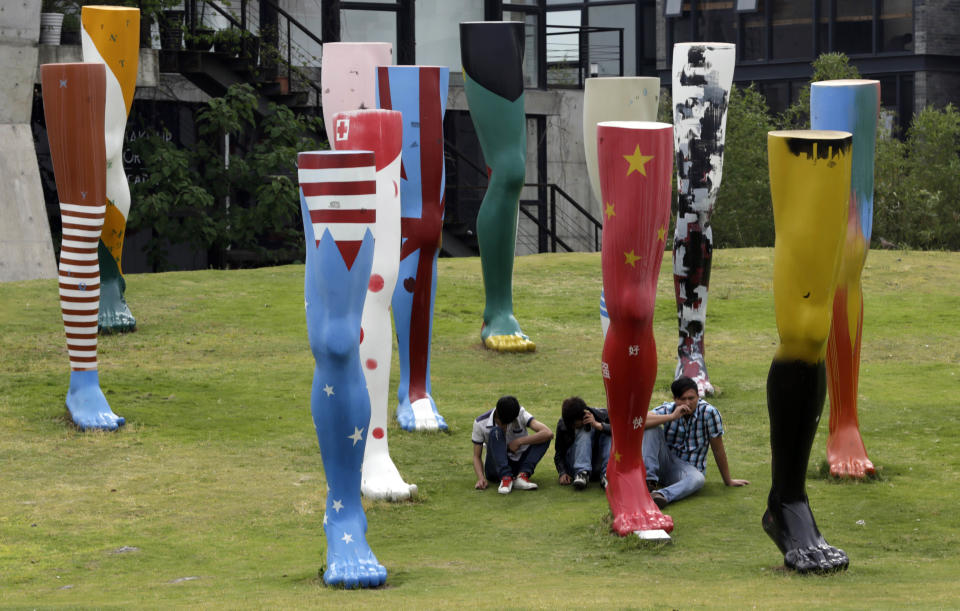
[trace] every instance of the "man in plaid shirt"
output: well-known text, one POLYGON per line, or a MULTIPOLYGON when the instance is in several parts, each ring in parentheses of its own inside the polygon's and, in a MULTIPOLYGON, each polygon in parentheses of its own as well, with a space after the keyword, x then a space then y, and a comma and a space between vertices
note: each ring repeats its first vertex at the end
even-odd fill
POLYGON ((718 469, 725 484, 736 487, 748 485, 748 480, 731 478, 722 437, 724 432, 719 411, 713 406, 699 398, 696 382, 688 377, 680 377, 670 386, 675 401, 666 403, 648 412, 644 427, 643 454, 648 486, 652 492, 651 496, 661 510, 669 503, 689 496, 703 487, 705 480, 706 456, 708 447, 712 450, 718 469))

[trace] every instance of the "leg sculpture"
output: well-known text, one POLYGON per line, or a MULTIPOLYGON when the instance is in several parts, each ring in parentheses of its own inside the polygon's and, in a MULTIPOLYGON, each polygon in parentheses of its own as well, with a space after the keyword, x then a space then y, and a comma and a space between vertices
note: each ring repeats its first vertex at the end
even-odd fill
POLYGON ((662 259, 669 219, 672 161, 671 127, 667 124, 640 122, 611 122, 598 125, 599 166, 603 199, 613 207, 614 214, 607 219, 603 228, 602 269, 610 326, 603 347, 602 367, 613 440, 611 460, 607 468, 608 482, 606 492, 613 516, 613 529, 621 536, 638 530, 641 537, 666 538, 673 527, 673 520, 660 512, 648 493, 642 452, 643 426, 656 375, 656 351, 652 327, 657 279, 662 259))
POLYGON ((485 305, 481 335, 484 345, 491 350, 510 352, 535 351, 535 344, 522 331, 513 313, 512 276, 515 251, 519 197, 525 177, 526 149, 526 123, 524 105, 522 66, 523 42, 523 24, 519 22, 471 22, 460 24, 462 62, 464 73, 464 87, 471 115, 486 163, 490 170, 490 179, 477 219, 477 231, 485 293, 485 305))
POLYGON ((374 238, 369 228, 376 222, 376 193, 374 153, 366 152, 326 152, 300 153, 298 160, 301 202, 307 251, 305 278, 305 306, 310 347, 316 361, 311 398, 312 412, 327 481, 327 499, 324 522, 327 544, 327 558, 324 583, 350 588, 380 586, 386 581, 386 569, 377 561, 366 540, 367 521, 361 502, 361 471, 365 447, 365 433, 370 421, 370 404, 359 356, 359 347, 362 340, 361 317, 374 256, 374 238))
POLYGON ((71 369, 70 385, 66 399, 66 406, 77 428, 115 430, 126 421, 113 413, 99 385, 97 359, 97 325, 100 297, 100 276, 97 251, 106 209, 106 159, 103 140, 106 79, 103 64, 48 64, 40 67, 44 111, 61 212, 63 234, 59 268, 59 294, 71 369))
POLYGON ((390 316, 390 301, 397 278, 400 248, 400 218, 401 204, 399 186, 400 179, 402 118, 400 112, 371 109, 338 113, 334 117, 338 150, 369 150, 375 152, 376 168, 377 216, 372 228, 375 244, 372 267, 362 317, 363 339, 360 344, 360 358, 364 371, 371 408, 363 465, 362 492, 364 496, 375 499, 406 500, 417 488, 404 482, 389 454, 387 431, 388 397, 392 344, 390 316))
POLYGON ((850 132, 828 131, 787 131, 768 134, 768 155, 776 237, 774 256, 774 301, 780 342, 768 375, 767 393, 772 455, 772 484, 762 526, 784 555, 786 567, 801 572, 846 569, 849 560, 843 551, 827 544, 817 528, 804 487, 809 456, 825 397, 825 356, 836 283, 846 227, 852 140, 850 132))
POLYGON ((447 424, 439 413, 431 393, 430 372, 430 355, 433 313, 436 291, 437 262, 443 222, 445 177, 443 151, 443 117, 445 110, 450 69, 444 67, 392 66, 377 68, 377 94, 379 107, 397 110, 403 113, 403 171, 400 179, 402 244, 399 248, 400 264, 399 281, 393 291, 392 306, 398 344, 400 369, 397 419, 403 430, 447 430, 447 424))
POLYGON ((106 154, 106 209, 104 223, 98 247, 98 255, 101 272, 100 304, 98 326, 102 333, 135 331, 136 321, 125 300, 125 282, 122 272, 121 258, 126 224, 131 202, 128 182, 123 167, 123 148, 125 127, 133 99, 138 69, 140 25, 140 9, 111 6, 83 6, 81 16, 81 31, 84 62, 104 63, 106 70, 105 144, 106 154))
POLYGON ((344 111, 376 108, 376 67, 382 65, 391 65, 393 61, 392 44, 383 42, 364 42, 362 43, 327 43, 323 45, 321 64, 321 98, 325 128, 331 148, 337 150, 338 144, 334 114, 344 111))
POLYGON ((863 307, 861 275, 870 243, 873 209, 873 178, 876 131, 881 86, 876 80, 837 80, 814 83, 811 88, 811 126, 815 129, 851 131, 854 140, 846 240, 843 249, 839 280, 833 305, 833 314, 826 359, 827 378, 830 401, 829 435, 827 443, 827 455, 831 476, 861 479, 876 472, 867 454, 858 426, 857 401, 863 307))
MULTIPOLYGON (((585 157, 590 183, 595 200, 598 204, 599 215, 602 220, 612 213, 612 208, 607 208, 601 198, 598 168, 596 125, 602 121, 656 121, 659 99, 660 80, 656 77, 606 77, 586 79, 584 88, 583 135, 585 157)), ((609 324, 603 293, 601 291, 601 330, 605 338, 609 324)))
POLYGON ((674 45, 673 73, 674 135, 677 163, 678 209, 673 248, 674 278, 679 327, 678 360, 675 377, 688 376, 696 381, 701 396, 714 393, 707 371, 704 354, 704 334, 713 245, 711 219, 721 181, 727 107, 735 63, 735 45, 722 43, 684 43, 674 45))

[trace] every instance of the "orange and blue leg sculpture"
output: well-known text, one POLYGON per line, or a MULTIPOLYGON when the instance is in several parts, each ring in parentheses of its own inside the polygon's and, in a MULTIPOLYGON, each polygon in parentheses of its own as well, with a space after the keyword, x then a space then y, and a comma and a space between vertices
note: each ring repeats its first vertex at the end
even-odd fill
POLYGON ((648 491, 642 453, 644 425, 656 376, 656 350, 652 326, 657 283, 669 223, 673 153, 673 130, 669 124, 646 122, 603 122, 597 128, 601 193, 608 211, 602 233, 602 273, 606 304, 610 322, 603 348, 601 368, 606 391, 613 441, 607 472, 609 482, 606 492, 613 517, 613 530, 622 536, 635 531, 643 538, 665 538, 673 528, 673 520, 659 511, 648 491))
POLYGON ((59 294, 71 369, 70 385, 66 398, 66 406, 77 428, 114 430, 126 421, 113 413, 99 385, 97 357, 97 327, 100 298, 100 271, 97 250, 106 211, 106 184, 107 168, 104 144, 105 69, 102 64, 48 64, 41 66, 41 81, 45 117, 61 212, 63 235, 59 266, 59 294))
POLYGON ((811 87, 811 125, 813 129, 841 130, 853 133, 853 153, 846 239, 843 247, 839 280, 833 305, 833 316, 826 358, 830 411, 827 457, 831 476, 862 479, 875 473, 875 467, 868 457, 859 429, 857 404, 863 313, 861 275, 868 251, 872 231, 875 144, 880 95, 880 82, 875 80, 832 80, 813 83, 811 87))
POLYGON ((776 237, 774 253, 774 294, 775 312, 780 341, 766 381, 772 458, 772 483, 761 525, 783 554, 785 567, 800 572, 824 572, 845 569, 849 561, 844 551, 828 544, 817 527, 805 489, 808 462, 826 394, 825 358, 836 284, 846 230, 851 161, 851 133, 838 131, 785 131, 768 133, 768 158, 776 237))

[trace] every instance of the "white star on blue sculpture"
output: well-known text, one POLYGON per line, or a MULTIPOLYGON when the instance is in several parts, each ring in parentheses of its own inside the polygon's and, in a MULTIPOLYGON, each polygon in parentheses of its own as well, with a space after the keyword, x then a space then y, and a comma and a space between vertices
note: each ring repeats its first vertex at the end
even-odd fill
POLYGON ((353 440, 354 447, 359 441, 363 440, 363 429, 355 427, 354 433, 347 437, 353 440))
POLYGON ((334 500, 333 503, 333 509, 339 513, 343 507, 343 503, 339 500, 334 500))
POLYGON ((348 544, 352 543, 353 541, 352 535, 349 534, 345 532, 341 540, 348 544))
POLYGON ((323 392, 325 392, 328 397, 334 395, 334 388, 330 385, 328 384, 323 387, 323 392))

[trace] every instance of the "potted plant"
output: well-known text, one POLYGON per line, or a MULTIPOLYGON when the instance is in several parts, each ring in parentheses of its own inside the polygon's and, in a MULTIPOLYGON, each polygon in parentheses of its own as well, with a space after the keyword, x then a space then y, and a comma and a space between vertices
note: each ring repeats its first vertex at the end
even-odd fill
POLYGON ((188 50, 201 51, 205 52, 210 50, 214 42, 214 36, 215 32, 212 28, 198 25, 192 33, 188 32, 184 36, 185 45, 188 50))
POLYGON ((40 34, 39 43, 45 45, 59 45, 60 43, 62 25, 64 17, 66 2, 63 0, 42 0, 40 20, 40 34))

